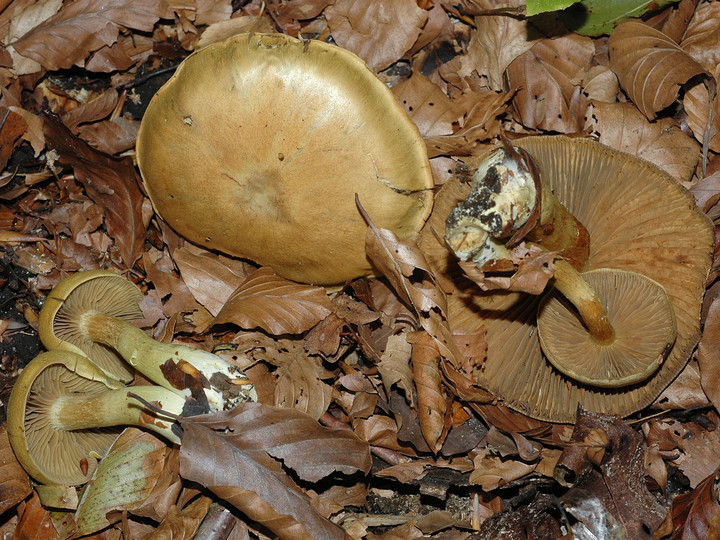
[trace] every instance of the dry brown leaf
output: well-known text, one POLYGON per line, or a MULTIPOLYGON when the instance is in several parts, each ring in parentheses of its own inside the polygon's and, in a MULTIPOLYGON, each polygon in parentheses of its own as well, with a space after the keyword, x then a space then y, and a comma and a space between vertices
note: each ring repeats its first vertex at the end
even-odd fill
POLYGON ((6 423, 0 427, 0 514, 4 513, 15 506, 32 493, 32 489, 29 477, 17 460, 10 445, 7 433, 6 423))
POLYGON ((77 180, 83 184, 89 197, 105 210, 105 224, 109 235, 113 238, 125 265, 130 269, 144 250, 145 225, 142 213, 144 198, 137 183, 135 170, 131 158, 115 159, 94 149, 71 133, 55 115, 45 115, 45 135, 48 146, 59 154, 61 163, 72 166, 77 180))
POLYGON ((361 58, 375 71, 381 71, 400 59, 415 43, 428 16, 428 12, 420 8, 415 0, 376 0, 370 3, 363 0, 336 0, 333 5, 324 10, 324 14, 327 19, 333 38, 340 46, 353 52, 361 58))
POLYGON ((307 330, 331 313, 331 303, 324 288, 320 287, 300 284, 287 280, 277 275, 269 268, 260 268, 249 275, 223 306, 214 320, 214 324, 232 323, 247 329, 259 327, 275 335, 289 334, 298 334, 307 330))
POLYGON ((20 55, 35 61, 45 68, 53 70, 69 68, 76 64, 83 65, 85 59, 90 53, 116 41, 121 27, 151 32, 155 22, 166 13, 164 3, 150 0, 77 0, 64 5, 61 10, 24 34, 11 44, 20 55))
MULTIPOLYGON (((713 115, 712 124, 708 127, 708 119, 711 111, 710 99, 710 95, 707 84, 696 84, 686 91, 683 100, 683 105, 688 117, 687 122, 693 134, 698 142, 703 143, 706 136, 710 137, 708 146, 711 151, 720 152, 720 95, 716 94, 712 102, 712 113, 713 115), (709 127, 711 133, 706 133, 709 127)), ((717 86, 720 76, 720 63, 714 71, 714 81, 717 86)))
POLYGON ((447 300, 423 254, 413 242, 400 240, 392 231, 376 227, 360 207, 369 225, 366 237, 366 252, 368 257, 383 275, 389 280, 399 297, 413 307, 421 325, 437 343, 442 357, 456 366, 460 366, 461 356, 453 339, 446 316, 447 300))
POLYGON ((672 10, 665 21, 662 26, 662 31, 676 43, 680 43, 691 20, 693 15, 696 10, 699 0, 682 0, 677 4, 677 8, 672 10))
POLYGON ((171 507, 158 527, 150 534, 144 537, 143 540, 191 540, 196 537, 195 534, 206 515, 213 501, 210 497, 201 496, 180 510, 175 506, 171 507))
POLYGON ((119 154, 133 148, 136 140, 140 125, 139 121, 132 120, 123 117, 119 117, 114 119, 81 126, 78 129, 78 135, 93 147, 110 155, 114 155, 119 154))
POLYGON ((182 247, 173 251, 172 257, 180 272, 182 278, 198 302, 204 306, 213 316, 217 315, 236 289, 240 286, 254 268, 245 262, 205 250, 188 243, 182 247))
POLYGON ((309 357, 303 354, 301 348, 296 355, 287 355, 287 361, 282 363, 277 370, 278 377, 274 394, 274 405, 281 407, 293 408, 304 412, 317 421, 326 411, 332 400, 332 387, 323 382, 322 378, 328 378, 332 375, 323 368, 319 357, 309 357))
POLYGON ((435 341, 426 332, 417 332, 410 337, 413 346, 412 355, 413 374, 418 400, 417 409, 422 433, 431 450, 436 453, 440 450, 445 429, 445 414, 447 410, 447 402, 442 387, 442 375, 440 369, 440 352, 435 341))
POLYGON ((714 406, 716 410, 720 411, 720 349, 717 344, 720 343, 720 297, 716 297, 709 307, 705 320, 703 333, 698 344, 697 351, 697 357, 700 370, 702 388, 707 396, 714 406))
POLYGON ((54 526, 49 510, 45 508, 41 505, 39 497, 35 491, 32 496, 25 504, 20 516, 20 519, 14 532, 13 538, 25 540, 57 540, 61 538, 54 526))
POLYGON ((590 67, 590 63, 595 51, 592 39, 574 34, 565 37, 539 40, 531 49, 520 56, 508 66, 507 73, 510 87, 517 90, 513 103, 524 126, 531 129, 540 129, 566 133, 578 132, 582 128, 586 106, 586 97, 581 93, 579 85, 583 75, 590 67))
MULTIPOLYGON (((31 145, 34 151, 36 158, 45 148, 45 141, 43 127, 43 121, 41 117, 28 110, 13 106, 7 108, 12 112, 20 115, 27 125, 26 131, 21 135, 21 139, 28 141, 31 145)), ((0 140, 0 144, 4 146, 5 136, 0 140)))
POLYGON ((720 513, 720 506, 717 495, 719 474, 715 473, 710 475, 691 492, 678 495, 674 499, 666 518, 652 537, 652 540, 661 540, 666 538, 695 540, 706 539, 716 540, 720 535, 720 521, 718 517, 720 513))
POLYGON ((653 120, 658 112, 670 105, 676 99, 680 86, 696 75, 705 74, 705 69, 670 38, 661 32, 637 21, 628 21, 617 26, 609 40, 610 66, 617 75, 621 86, 636 106, 649 120, 653 120))
POLYGON ((318 514, 305 494, 284 471, 278 459, 291 469, 301 478, 308 481, 317 481, 337 471, 349 474, 357 471, 368 472, 371 464, 369 447, 348 430, 335 430, 322 427, 305 414, 295 410, 270 407, 257 403, 242 403, 231 411, 182 420, 184 431, 180 453, 182 477, 200 483, 256 521, 267 527, 281 538, 344 538, 343 530, 318 514))
POLYGON ((486 449, 483 449, 474 459, 475 468, 470 476, 470 482, 481 486, 484 491, 491 491, 503 486, 512 481, 525 476, 529 474, 535 470, 537 463, 528 463, 521 461, 510 459, 505 459, 495 455, 486 449))
POLYGON ((689 182, 695 171, 700 155, 700 145, 681 130, 679 126, 670 118, 662 118, 650 123, 632 103, 608 103, 594 102, 588 112, 587 128, 599 134, 599 142, 626 153, 638 156, 662 168, 680 182, 689 182))
POLYGON ((389 337, 384 351, 377 366, 378 370, 382 379, 385 390, 389 395, 392 386, 396 384, 404 392, 406 400, 414 407, 413 387, 413 368, 411 367, 410 360, 413 350, 412 346, 408 341, 408 337, 406 333, 401 333, 389 337))
POLYGON ((0 132, 0 170, 4 170, 17 145, 21 142, 23 137, 28 129, 27 124, 20 114, 12 111, 8 108, 0 107, 0 120, 3 120, 2 124, 4 128, 0 132))
MULTIPOLYGON (((468 46, 468 56, 478 74, 487 76, 489 88, 495 91, 504 91, 504 82, 503 77, 506 69, 515 59, 530 49, 536 40, 529 38, 527 19, 505 15, 484 15, 475 18, 476 29, 468 46)), ((483 0, 478 7, 489 11, 497 7, 489 0, 483 0)))
POLYGON ((712 73, 720 62, 720 2, 702 4, 694 13, 680 43, 680 47, 702 65, 708 73, 712 73))
POLYGON ((458 124, 464 113, 457 102, 452 100, 433 82, 419 72, 414 72, 412 76, 393 87, 393 92, 398 100, 404 107, 409 116, 418 127, 422 136, 427 137, 452 134, 454 130, 453 126, 458 124))
POLYGON ((76 128, 81 124, 86 123, 96 122, 110 115, 116 107, 119 101, 119 94, 113 89, 106 91, 92 99, 81 104, 77 107, 65 113, 61 116, 63 123, 71 130, 77 134, 76 128))
POLYGON ((43 69, 38 63, 31 59, 18 54, 12 43, 43 22, 56 14, 63 4, 62 0, 53 0, 45 2, 12 2, 9 8, 2 15, 9 15, 9 24, 3 42, 6 46, 11 58, 14 73, 18 75, 24 75, 39 72, 43 69))

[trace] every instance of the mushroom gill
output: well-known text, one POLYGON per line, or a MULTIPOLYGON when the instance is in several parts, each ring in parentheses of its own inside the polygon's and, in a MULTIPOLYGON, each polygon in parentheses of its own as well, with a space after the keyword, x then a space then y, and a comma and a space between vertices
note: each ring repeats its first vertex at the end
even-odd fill
MULTIPOLYGON (((487 331, 488 352, 478 383, 495 394, 508 406, 534 418, 557 422, 573 422, 579 404, 589 411, 625 416, 650 404, 684 367, 698 339, 700 331, 700 309, 712 256, 714 237, 711 221, 696 208, 693 197, 669 175, 647 161, 614 150, 589 139, 572 139, 562 136, 521 138, 513 143, 535 159, 546 183, 554 195, 587 230, 590 237, 590 251, 585 267, 590 270, 612 269, 637 273, 660 285, 667 293, 677 325, 677 335, 664 360, 648 378, 641 382, 614 388, 585 384, 557 370, 544 354, 538 336, 536 317, 542 297, 515 293, 498 309, 486 309, 492 302, 493 293, 478 293, 478 288, 464 278, 452 256, 437 243, 436 235, 445 235, 445 214, 434 211, 420 238, 420 245, 444 280, 453 280, 457 287, 448 297, 449 320, 452 327, 472 331, 484 326, 487 331)), ((452 208, 469 194, 470 187, 452 179, 436 196, 436 208, 452 208)))

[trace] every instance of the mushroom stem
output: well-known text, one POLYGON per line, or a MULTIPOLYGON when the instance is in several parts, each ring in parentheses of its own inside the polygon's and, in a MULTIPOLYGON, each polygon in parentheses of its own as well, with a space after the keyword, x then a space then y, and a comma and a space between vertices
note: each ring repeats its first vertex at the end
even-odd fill
POLYGON ((243 375, 241 371, 214 354, 187 346, 158 342, 146 334, 143 330, 124 320, 98 311, 89 311, 82 315, 80 330, 91 340, 113 348, 131 365, 152 381, 165 388, 186 397, 191 396, 191 388, 177 387, 178 381, 169 381, 163 369, 169 360, 188 375, 202 375, 202 385, 212 411, 218 411, 233 408, 237 403, 249 400, 254 392, 249 380, 243 375))
POLYGON ((533 242, 550 251, 556 251, 573 266, 581 271, 585 267, 589 254, 589 235, 586 229, 557 199, 542 178, 539 168, 533 157, 521 148, 516 149, 507 141, 503 141, 503 146, 493 151, 483 159, 473 177, 471 193, 453 209, 446 220, 446 241, 461 260, 473 260, 481 270, 487 262, 502 256, 502 250, 495 246, 503 241, 505 247, 514 247, 524 239, 533 242))
POLYGON ((554 286, 574 305, 593 340, 600 344, 605 345, 611 344, 615 338, 615 331, 608 318, 606 310, 598 296, 578 271, 571 264, 564 260, 559 259, 555 261, 554 286))
MULTIPOLYGON (((51 422, 56 430, 71 431, 118 426, 137 426, 153 431, 173 443, 180 444, 180 437, 170 429, 175 420, 148 412, 139 401, 128 396, 128 388, 120 388, 93 395, 66 395, 58 397, 51 407, 51 422)), ((181 416, 186 399, 173 392, 156 386, 134 386, 131 392, 150 402, 158 402, 158 409, 181 416)))

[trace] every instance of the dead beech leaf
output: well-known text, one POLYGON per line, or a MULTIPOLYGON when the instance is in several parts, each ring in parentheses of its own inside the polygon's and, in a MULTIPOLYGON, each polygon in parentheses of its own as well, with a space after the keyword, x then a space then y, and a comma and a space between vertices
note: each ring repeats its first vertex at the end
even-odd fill
POLYGON ((580 91, 580 81, 584 73, 588 70, 595 51, 593 41, 586 37, 573 34, 559 38, 544 39, 535 43, 532 48, 513 61, 507 68, 507 73, 510 87, 519 89, 513 99, 513 103, 524 125, 531 129, 541 129, 567 133, 579 131, 582 127, 586 105, 586 97, 580 91))
POLYGON ((29 477, 17 460, 13 451, 10 445, 5 423, 0 428, 0 514, 1 514, 12 508, 32 493, 32 489, 29 477))
POLYGON ((134 147, 140 125, 139 121, 132 120, 122 117, 86 125, 83 125, 78 128, 78 135, 93 147, 110 155, 115 155, 126 151, 134 147))
POLYGON ((89 123, 98 121, 110 115, 117 105, 119 101, 119 94, 113 89, 111 89, 69 111, 61 116, 63 123, 71 130, 77 134, 76 130, 79 125, 85 123, 89 123))
POLYGON ((296 283, 280 277, 271 268, 260 268, 249 275, 227 301, 214 320, 213 324, 232 323, 247 329, 259 327, 275 335, 303 333, 331 313, 331 303, 324 288, 296 283))
POLYGON ((720 3, 713 2, 703 4, 696 9, 682 38, 680 47, 702 65, 708 73, 712 73, 720 62, 720 3))
POLYGON ((105 224, 108 234, 113 238, 123 260, 127 267, 131 268, 144 250, 145 225, 142 218, 143 196, 138 185, 135 170, 131 158, 115 159, 94 149, 71 133, 54 114, 46 114, 45 119, 45 136, 48 146, 58 152, 62 164, 72 166, 77 180, 82 183, 88 196, 97 204, 102 207, 105 213, 105 224))
POLYGON ((446 315, 447 300, 423 254, 414 243, 399 239, 392 231, 376 227, 364 210, 359 206, 369 225, 366 236, 366 252, 368 257, 378 269, 390 282, 398 296, 413 307, 421 325, 438 344, 442 357, 457 367, 461 364, 461 356, 453 339, 446 315))
POLYGON ((173 251, 172 257, 185 283, 198 302, 204 306, 213 316, 217 316, 223 306, 247 277, 249 272, 255 269, 247 263, 226 256, 210 252, 188 243, 182 247, 173 251))
MULTIPOLYGON (((716 92, 711 105, 710 100, 710 93, 706 84, 696 84, 686 91, 683 100, 683 105, 688 117, 688 124, 693 134, 698 142, 703 143, 706 136, 710 138, 708 145, 709 149, 715 152, 720 152, 720 96, 716 92), (712 124, 708 127, 708 118, 711 111, 711 106, 713 115, 712 124), (706 133, 709 127, 711 133, 706 133)), ((720 78, 720 63, 714 71, 714 79, 716 86, 720 78)))
POLYGON ((400 59, 415 43, 428 16, 427 11, 419 7, 415 0, 376 0, 370 3, 363 0, 336 0, 333 5, 328 7, 324 12, 334 40, 342 47, 355 53, 361 58, 375 71, 381 71, 400 59))
POLYGON ((441 135, 448 135, 454 133, 453 124, 457 124, 463 115, 458 103, 448 98, 441 88, 419 72, 414 72, 411 77, 394 86, 392 90, 398 100, 404 107, 409 116, 418 127, 422 136, 427 137, 441 135))
POLYGON ((16 147, 21 141, 28 129, 27 124, 20 114, 10 110, 9 108, 2 107, 0 110, 0 119, 4 128, 0 132, 0 170, 4 170, 12 154, 16 147))
POLYGON ((681 130, 679 126, 670 118, 664 118, 649 122, 632 103, 609 103, 593 102, 589 111, 586 127, 599 134, 599 142, 626 153, 635 155, 659 166, 680 182, 689 182, 695 171, 700 155, 700 145, 681 130))
POLYGON ((20 516, 20 519, 14 532, 13 538, 33 540, 58 540, 61 538, 54 526, 49 510, 43 507, 37 493, 33 492, 32 496, 25 504, 20 516))
POLYGON ((652 537, 652 540, 662 540, 667 538, 698 539, 717 539, 720 535, 719 526, 720 505, 718 501, 718 484, 720 477, 720 473, 716 472, 710 475, 691 492, 678 495, 673 499, 671 507, 665 519, 652 537))
POLYGON ((692 77, 705 73, 703 66, 696 61, 669 37, 645 24, 637 21, 628 21, 617 26, 611 35, 609 41, 610 67, 617 75, 621 86, 628 96, 638 108, 649 120, 653 120, 658 112, 670 105, 676 98, 681 84, 685 83, 692 77))
POLYGON ((171 507, 160 524, 151 534, 144 537, 143 540, 190 540, 197 537, 195 534, 206 515, 213 501, 210 497, 201 496, 180 510, 175 506, 171 507))
POLYGON ((440 352, 435 341, 425 332, 417 332, 410 338, 413 345, 412 357, 413 373, 418 402, 417 406, 418 416, 422 433, 431 450, 436 453, 440 450, 445 427, 444 419, 447 408, 447 402, 442 389, 442 374, 440 368, 440 352))
POLYGON ((287 361, 282 362, 277 371, 278 377, 274 393, 274 405, 281 407, 293 408, 306 413, 315 420, 319 419, 326 411, 332 401, 332 387, 320 379, 329 378, 333 375, 323 368, 319 358, 315 357, 309 357, 302 353, 302 349, 298 348, 298 354, 292 355, 287 355, 287 361))
POLYGON ((278 459, 305 480, 316 481, 336 471, 351 473, 358 471, 368 472, 370 467, 370 447, 348 430, 335 430, 323 427, 300 411, 267 406, 257 403, 243 403, 230 411, 181 420, 184 431, 180 453, 181 477, 200 483, 254 520, 262 524, 282 538, 344 538, 343 530, 319 514, 310 503, 309 498, 284 471, 278 459))
MULTIPOLYGON (((478 74, 487 76, 490 90, 501 91, 505 88, 503 77, 506 69, 515 59, 530 49, 536 41, 528 37, 528 24, 526 18, 518 18, 507 15, 484 15, 475 18, 476 29, 468 46, 468 55, 478 74)), ((486 10, 490 12, 497 7, 492 0, 482 0, 476 3, 479 10, 486 10)))
POLYGON ((411 406, 414 406, 413 388, 413 370, 410 363, 410 360, 413 348, 409 342, 406 333, 401 333, 389 337, 384 351, 377 366, 379 372, 383 382, 386 392, 390 395, 391 387, 394 385, 403 390, 406 399, 411 406))
POLYGON ((54 15, 30 30, 11 44, 20 55, 35 61, 45 68, 50 70, 67 69, 76 64, 81 65, 90 53, 116 41, 121 28, 129 28, 148 32, 152 31, 154 23, 165 13, 164 3, 150 0, 77 0, 67 4, 54 15))
POLYGON ((717 345, 720 341, 720 297, 716 297, 712 302, 709 307, 705 320, 703 333, 698 344, 697 351, 697 355, 701 378, 701 384, 704 391, 708 398, 712 403, 716 410, 720 411, 720 349, 717 345))

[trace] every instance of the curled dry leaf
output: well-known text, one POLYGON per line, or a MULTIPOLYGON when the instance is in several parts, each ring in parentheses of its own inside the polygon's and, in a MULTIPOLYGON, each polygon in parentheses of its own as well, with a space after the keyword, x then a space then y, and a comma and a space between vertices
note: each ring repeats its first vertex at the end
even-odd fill
POLYGON ((390 282, 398 296, 414 309, 420 324, 437 343, 442 357, 457 367, 461 364, 461 355, 453 339, 446 316, 447 300, 423 254, 414 242, 400 240, 392 231, 376 227, 360 205, 361 210, 369 225, 366 236, 366 254, 376 267, 390 282))
POLYGON ((704 330, 699 342, 697 349, 697 355, 701 378, 701 384, 705 393, 714 406, 716 410, 720 410, 720 350, 717 345, 720 341, 720 297, 716 297, 710 305, 705 319, 704 330))
POLYGON ((105 213, 105 224, 108 234, 113 238, 125 265, 130 269, 144 251, 145 224, 143 220, 142 210, 144 198, 137 183, 135 170, 131 158, 115 159, 94 149, 86 143, 73 135, 55 115, 49 114, 45 116, 45 137, 49 148, 54 149, 59 155, 61 164, 72 166, 77 180, 84 185, 87 194, 95 203, 102 207, 105 213))
POLYGON ((542 129, 565 133, 578 132, 582 127, 586 105, 586 99, 579 86, 582 74, 588 70, 595 51, 592 39, 572 34, 565 37, 540 40, 508 66, 507 73, 511 89, 518 89, 513 101, 523 124, 530 129, 542 129))
POLYGON ((71 130, 77 134, 76 129, 81 124, 95 122, 105 118, 111 114, 119 102, 119 94, 114 90, 108 90, 96 97, 63 114, 61 118, 64 124, 71 130))
POLYGON ((208 513, 213 501, 210 497, 200 496, 181 510, 174 506, 170 507, 165 517, 160 524, 151 535, 144 537, 144 540, 178 540, 200 538, 196 533, 200 525, 208 513))
POLYGON ((319 514, 310 503, 310 499, 284 471, 278 460, 295 471, 300 478, 310 481, 316 481, 334 472, 352 473, 357 471, 368 472, 370 467, 369 446, 347 430, 335 430, 321 427, 312 419, 299 411, 266 406, 258 403, 243 403, 233 410, 201 417, 181 419, 184 432, 180 453, 180 474, 185 478, 200 483, 254 520, 264 525, 281 538, 344 538, 343 530, 319 514))
POLYGON ((418 402, 417 408, 422 434, 431 450, 436 453, 440 450, 445 429, 445 424, 444 420, 447 409, 447 402, 442 389, 442 374, 440 368, 441 356, 436 343, 426 332, 415 332, 411 338, 411 343, 413 344, 412 359, 413 372, 418 402))
POLYGON ((259 327, 275 335, 290 334, 298 334, 307 330, 331 313, 331 303, 324 288, 296 283, 280 277, 272 269, 264 267, 257 270, 249 275, 227 301, 214 320, 214 324, 232 323, 247 329, 259 327))
POLYGON ((386 346, 377 367, 387 394, 390 395, 391 387, 396 384, 404 392, 406 400, 414 407, 413 384, 413 371, 414 363, 411 367, 410 360, 413 349, 405 332, 400 334, 392 335, 388 338, 386 346))
POLYGON ((79 126, 78 135, 93 147, 101 151, 111 155, 119 154, 134 147, 140 124, 138 121, 128 119, 123 117, 113 119, 88 125, 79 126))
POLYGON ((703 66, 708 73, 712 73, 720 62, 720 2, 711 2, 700 6, 694 13, 680 44, 681 48, 703 66))
POLYGON ((683 105, 688 117, 687 122, 697 141, 704 144, 705 137, 709 137, 708 145, 709 149, 715 152, 720 152, 720 97, 717 93, 717 84, 720 79, 720 63, 714 71, 714 89, 712 84, 696 84, 687 90, 683 99, 683 105), (708 118, 712 111, 712 124, 708 127, 708 118), (711 90, 715 94, 711 102, 711 90))
POLYGON ((720 477, 719 472, 710 475, 691 492, 676 496, 665 519, 653 536, 651 540, 661 540, 669 538, 678 538, 696 540, 714 538, 718 538, 720 525, 720 504, 718 500, 718 484, 720 477))
POLYGON ((365 61, 374 71, 381 71, 400 59, 415 43, 428 16, 427 11, 419 7, 415 0, 376 0, 370 3, 363 0, 337 0, 334 4, 324 11, 334 40, 342 47, 352 51, 365 61))
POLYGON ((453 125, 458 123, 463 116, 463 112, 456 101, 451 100, 437 85, 419 72, 414 72, 411 77, 394 86, 392 90, 396 97, 403 105, 407 113, 420 130, 421 135, 425 138, 440 135, 448 135, 453 133, 453 125))
POLYGON ((281 355, 282 360, 277 371, 278 379, 275 386, 274 395, 274 404, 280 407, 293 408, 304 412, 317 421, 326 411, 332 400, 332 387, 321 380, 331 378, 332 374, 326 371, 322 366, 319 357, 309 357, 298 347, 295 354, 281 355))
MULTIPOLYGON (((495 91, 502 91, 504 87, 503 77, 506 69, 515 59, 530 49, 536 41, 529 36, 527 19, 515 17, 509 15, 483 15, 475 18, 476 28, 468 46, 468 55, 478 73, 487 76, 489 88, 495 91)), ((478 2, 474 2, 476 9, 483 11, 492 11, 496 6, 491 0, 483 0, 478 2)))
POLYGON ((12 43, 15 50, 21 55, 37 62, 46 69, 54 70, 69 68, 76 64, 81 65, 90 53, 116 41, 121 28, 130 28, 148 32, 152 31, 154 23, 166 13, 164 3, 151 0, 78 0, 67 4, 54 15, 32 29, 12 43))
POLYGON ((619 25, 612 34, 609 41, 610 66, 617 75, 621 86, 628 96, 638 108, 649 120, 653 120, 658 112, 670 105, 676 99, 680 86, 693 77, 705 73, 705 69, 669 37, 645 24, 637 21, 629 21, 619 25))
POLYGON ((0 493, 3 495, 0 498, 0 514, 5 512, 26 498, 32 493, 32 489, 29 477, 17 460, 10 445, 6 425, 0 426, 0 493))
POLYGON ((662 168, 680 182, 689 182, 695 171, 700 155, 700 145, 681 130, 671 118, 662 118, 651 122, 630 103, 609 103, 593 102, 588 112, 586 128, 599 133, 599 142, 626 153, 636 155, 662 168))

